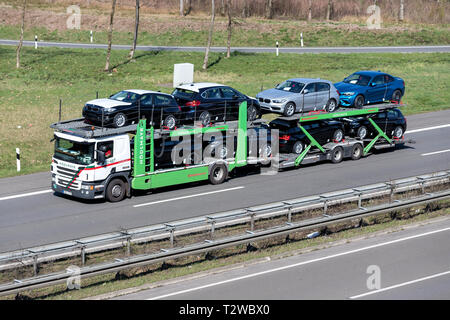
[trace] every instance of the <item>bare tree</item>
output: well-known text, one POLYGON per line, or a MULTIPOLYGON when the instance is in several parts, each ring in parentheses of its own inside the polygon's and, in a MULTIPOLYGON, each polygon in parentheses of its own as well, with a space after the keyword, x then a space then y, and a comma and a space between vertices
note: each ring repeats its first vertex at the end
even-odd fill
POLYGON ((266 0, 266 7, 265 18, 268 19, 272 19, 273 17, 273 0, 266 0))
POLYGON ((400 21, 404 21, 404 0, 400 0, 400 4, 399 19, 400 21))
POLYGON ((250 16, 250 7, 248 1, 250 0, 243 0, 242 15, 243 18, 246 18, 250 16))
POLYGON ((333 0, 328 0, 327 11, 326 16, 326 20, 329 21, 331 20, 333 11, 333 0))
POLYGON ((309 0, 308 3, 308 21, 311 21, 312 19, 312 0, 309 0))
POLYGON ((135 31, 134 36, 133 45, 130 51, 128 58, 130 61, 134 56, 134 54, 136 50, 137 40, 138 36, 139 22, 139 14, 140 4, 139 0, 136 0, 135 17, 135 31))
POLYGON ((115 12, 116 0, 112 0, 112 7, 110 17, 110 21, 108 35, 108 46, 106 60, 105 71, 109 71, 110 58, 111 52, 112 39, 113 25, 113 20, 115 12))
POLYGON ((211 22, 209 31, 207 47, 206 48, 204 62, 202 67, 205 71, 207 68, 207 66, 209 57, 210 45, 211 47, 213 33, 215 16, 215 0, 211 0, 212 6, 212 11, 211 22))
POLYGON ((228 33, 227 44, 227 53, 226 57, 229 58, 231 53, 231 45, 232 29, 232 25, 231 6, 231 0, 227 0, 227 4, 226 5, 227 9, 228 21, 227 29, 228 33))
POLYGON ((20 37, 19 44, 16 51, 16 68, 20 68, 20 56, 21 50, 23 43, 24 28, 25 18, 26 8, 27 0, 23 0, 22 19, 21 28, 21 32, 20 37))
POLYGON ((184 0, 180 0, 180 16, 184 16, 184 0))

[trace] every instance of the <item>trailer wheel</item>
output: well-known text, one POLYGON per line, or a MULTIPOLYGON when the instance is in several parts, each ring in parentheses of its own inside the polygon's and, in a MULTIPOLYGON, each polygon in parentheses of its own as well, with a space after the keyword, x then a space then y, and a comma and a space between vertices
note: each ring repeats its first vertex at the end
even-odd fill
POLYGON ((210 182, 215 185, 220 184, 224 182, 227 176, 228 171, 226 166, 222 163, 217 163, 212 166, 212 167, 210 171, 209 178, 210 182))
POLYGON ((365 100, 364 97, 365 96, 359 95, 355 98, 354 103, 354 107, 361 109, 364 105, 365 100))
POLYGON ((329 99, 327 103, 325 109, 326 111, 331 113, 332 112, 336 111, 336 110, 338 106, 335 100, 336 99, 329 99))
POLYGON ((290 102, 286 104, 284 108, 284 116, 285 116, 289 117, 294 115, 295 111, 296 108, 294 103, 290 102))
POLYGON ((363 153, 363 148, 361 144, 357 143, 353 146, 351 156, 352 160, 359 160, 361 157, 363 153))
POLYGON ((331 161, 334 163, 338 163, 342 161, 343 159, 343 148, 341 147, 337 147, 333 149, 331 155, 331 161))
POLYGON ((125 197, 126 193, 125 183, 122 180, 118 179, 112 179, 114 180, 110 181, 107 187, 106 192, 106 199, 111 202, 117 202, 121 201, 125 197))

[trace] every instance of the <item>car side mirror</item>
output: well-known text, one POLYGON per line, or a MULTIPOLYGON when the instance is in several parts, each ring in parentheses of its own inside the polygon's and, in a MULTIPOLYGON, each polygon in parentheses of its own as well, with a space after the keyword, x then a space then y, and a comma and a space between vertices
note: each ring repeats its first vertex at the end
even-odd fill
POLYGON ((304 89, 303 92, 303 94, 308 94, 309 92, 309 90, 308 89, 304 89))
POLYGON ((234 100, 238 99, 240 97, 237 95, 233 95, 232 98, 234 100))
POLYGON ((369 85, 372 87, 375 87, 377 84, 373 82, 369 85))
POLYGON ((97 153, 97 161, 99 164, 103 164, 105 161, 105 153, 102 151, 98 150, 96 151, 97 153))

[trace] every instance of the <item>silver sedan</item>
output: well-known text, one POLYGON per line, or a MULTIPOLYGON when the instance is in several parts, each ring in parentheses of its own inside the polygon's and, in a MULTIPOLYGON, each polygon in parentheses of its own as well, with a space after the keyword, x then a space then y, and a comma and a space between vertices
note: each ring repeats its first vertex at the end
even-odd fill
POLYGON ((294 78, 285 81, 274 88, 262 91, 256 95, 262 110, 276 113, 280 113, 286 116, 291 116, 296 112, 302 112, 314 110, 325 110, 328 112, 333 112, 337 109, 340 95, 338 91, 331 81, 319 79, 301 78, 294 78))

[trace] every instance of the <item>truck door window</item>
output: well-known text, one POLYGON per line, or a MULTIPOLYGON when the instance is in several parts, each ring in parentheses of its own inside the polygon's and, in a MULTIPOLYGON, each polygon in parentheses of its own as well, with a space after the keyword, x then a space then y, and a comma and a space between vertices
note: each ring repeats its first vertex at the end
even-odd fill
POLYGON ((99 142, 98 145, 98 150, 103 151, 105 154, 105 159, 108 159, 113 157, 113 141, 109 141, 105 142, 99 142))

